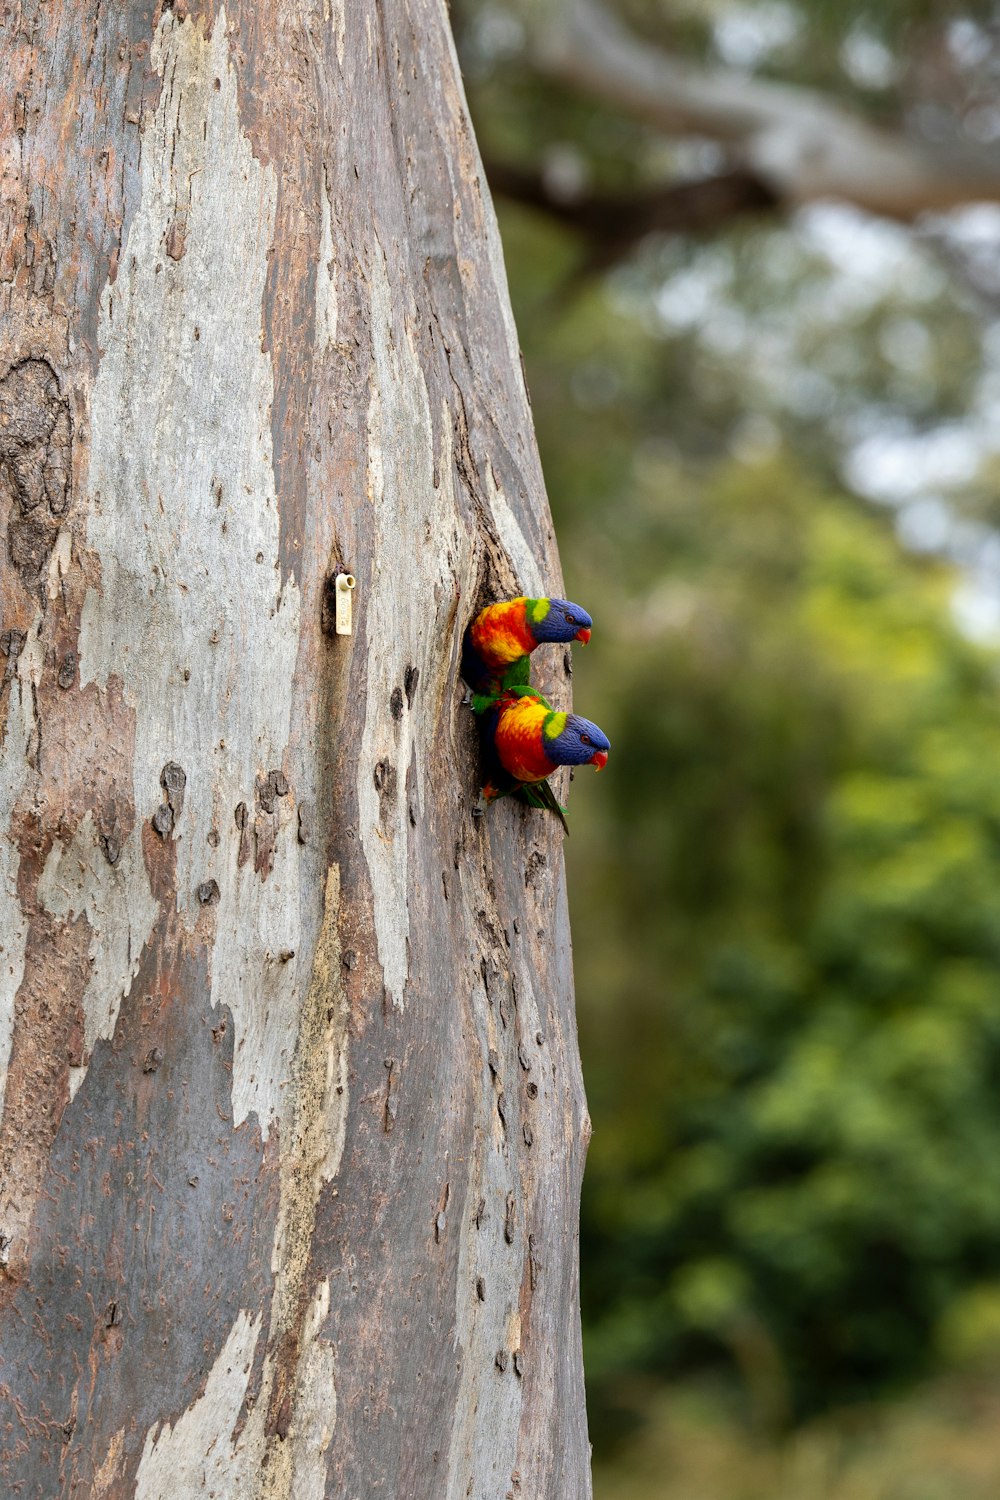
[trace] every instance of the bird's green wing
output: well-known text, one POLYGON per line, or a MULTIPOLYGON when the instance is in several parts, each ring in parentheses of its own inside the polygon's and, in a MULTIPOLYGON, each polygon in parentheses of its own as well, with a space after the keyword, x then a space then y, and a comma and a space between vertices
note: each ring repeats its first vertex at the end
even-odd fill
POLYGON ((552 706, 539 690, 529 684, 524 685, 515 685, 505 689, 508 694, 517 697, 529 697, 536 700, 551 712, 552 706))
MULTIPOLYGON (((475 693, 470 695, 469 701, 475 715, 483 715, 505 694, 519 697, 526 696, 536 699, 548 710, 552 712, 552 706, 543 695, 526 680, 522 683, 511 683, 508 679, 509 675, 491 692, 479 694, 475 693)), ((526 655, 522 660, 525 664, 525 672, 527 675, 529 659, 526 655)), ((510 670, 515 671, 518 664, 510 670)))
POLYGON ((503 677, 503 688, 507 689, 528 686, 530 679, 530 658, 529 654, 524 654, 512 663, 508 668, 503 677))
POLYGON ((539 782, 522 785, 518 790, 519 797, 533 807, 550 811, 558 818, 567 836, 570 834, 565 814, 565 810, 556 798, 548 781, 544 780, 539 782))

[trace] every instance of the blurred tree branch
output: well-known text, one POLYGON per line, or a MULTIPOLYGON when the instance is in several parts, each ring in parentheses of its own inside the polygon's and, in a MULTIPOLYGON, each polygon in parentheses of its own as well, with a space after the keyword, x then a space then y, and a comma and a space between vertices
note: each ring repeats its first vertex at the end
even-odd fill
POLYGON ((542 211, 585 236, 591 244, 586 270, 596 271, 615 263, 649 233, 695 234, 709 232, 739 216, 761 212, 781 205, 771 188, 751 172, 740 168, 694 180, 669 183, 652 190, 628 195, 581 191, 568 194, 558 188, 544 171, 535 171, 487 157, 483 163, 493 192, 542 211))
MULTIPOLYGON (((937 146, 901 130, 878 128, 833 98, 810 90, 751 77, 734 69, 709 69, 694 65, 634 35, 597 0, 523 0, 521 14, 527 26, 527 62, 537 73, 611 103, 671 136, 697 136, 719 142, 732 151, 735 172, 769 192, 774 205, 792 207, 821 199, 839 199, 876 214, 905 221, 974 201, 1000 201, 1000 166, 995 153, 961 145, 937 146)), ((703 204, 686 186, 655 195, 671 222, 660 227, 682 229, 680 206, 687 201, 697 218, 703 204)), ((537 205, 565 217, 549 196, 537 205)), ((733 196, 734 213, 743 210, 739 192, 733 196)), ((725 194, 715 200, 721 211, 725 194)), ((649 211, 648 202, 635 211, 649 211)))

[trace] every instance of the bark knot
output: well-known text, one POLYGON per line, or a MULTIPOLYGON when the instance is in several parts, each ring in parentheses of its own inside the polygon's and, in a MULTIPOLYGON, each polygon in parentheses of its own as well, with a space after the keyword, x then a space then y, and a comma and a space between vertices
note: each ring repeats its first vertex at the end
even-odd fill
POLYGON ((10 560, 26 587, 36 588, 45 573, 56 536, 69 506, 72 434, 68 399, 63 396, 56 372, 45 359, 27 358, 12 365, 0 379, 0 488, 4 493, 9 513, 8 546, 10 560))

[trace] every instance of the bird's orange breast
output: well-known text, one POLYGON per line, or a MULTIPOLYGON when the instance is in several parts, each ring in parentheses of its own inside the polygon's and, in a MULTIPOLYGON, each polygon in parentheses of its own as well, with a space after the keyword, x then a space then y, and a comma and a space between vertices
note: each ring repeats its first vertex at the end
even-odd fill
POLYGON ((495 734, 496 751, 501 763, 510 775, 523 782, 532 782, 544 779, 555 769, 555 765, 543 748, 543 726, 549 710, 532 699, 517 699, 501 711, 495 734))
POLYGON ((526 621, 524 597, 489 606, 483 610, 472 625, 470 633, 473 646, 488 669, 500 675, 514 662, 534 649, 536 643, 526 621))

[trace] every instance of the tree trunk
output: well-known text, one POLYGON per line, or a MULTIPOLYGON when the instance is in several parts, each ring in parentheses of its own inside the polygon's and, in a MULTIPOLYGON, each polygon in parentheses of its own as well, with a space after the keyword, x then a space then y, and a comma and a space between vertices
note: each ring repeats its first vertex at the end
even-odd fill
MULTIPOLYGON (((6 0, 0 37, 0 492, 2 635, 0 836, 0 1468, 5 1496, 395 1498, 402 1500, 590 1495, 577 1296, 576 1213, 587 1126, 576 1046, 563 866, 555 821, 510 804, 475 820, 478 747, 456 672, 462 627, 487 598, 559 590, 559 574, 494 222, 470 128, 442 0, 161 0, 6 0), (338 567, 355 574, 353 635, 330 632, 330 580, 338 567)), ((562 658, 542 681, 567 699, 562 658)))

